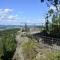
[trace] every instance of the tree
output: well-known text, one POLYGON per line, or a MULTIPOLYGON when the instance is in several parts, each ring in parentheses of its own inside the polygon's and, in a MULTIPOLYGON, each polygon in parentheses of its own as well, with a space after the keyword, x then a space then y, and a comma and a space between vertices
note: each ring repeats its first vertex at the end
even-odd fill
POLYGON ((41 0, 41 2, 46 2, 47 6, 50 8, 51 4, 52 5, 57 9, 55 10, 53 9, 49 9, 47 13, 48 15, 46 17, 46 23, 45 21, 46 25, 46 30, 48 30, 48 20, 49 18, 52 20, 49 26, 50 28, 50 34, 55 37, 60 37, 60 0, 41 0), (50 18, 50 17, 51 17, 52 18, 50 18))
POLYGON ((44 0, 41 0, 41 2, 47 1, 46 2, 47 6, 50 7, 50 5, 51 5, 55 6, 57 11, 58 11, 58 5, 60 4, 60 0, 46 0, 48 1, 44 0))
POLYGON ((48 31, 48 13, 46 17, 45 19, 46 19, 45 23, 46 31, 48 31))
MULTIPOLYGON (((47 3, 48 2, 53 5, 56 6, 57 6, 58 3, 59 5, 60 1, 58 0, 47 0, 47 3)), ((46 1, 46 0, 41 0, 41 2, 42 2, 46 1)))
POLYGON ((51 9, 48 11, 50 17, 54 12, 54 11, 55 10, 51 9))

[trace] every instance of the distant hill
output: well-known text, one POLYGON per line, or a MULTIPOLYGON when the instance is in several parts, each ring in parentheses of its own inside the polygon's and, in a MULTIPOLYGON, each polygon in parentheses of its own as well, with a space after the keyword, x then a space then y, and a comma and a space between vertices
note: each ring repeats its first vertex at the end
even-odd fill
MULTIPOLYGON (((5 29, 16 28, 24 28, 26 26, 24 25, 0 25, 0 29, 5 29)), ((34 28, 32 27, 37 28, 42 28, 42 26, 36 25, 27 25, 28 28, 34 28)))

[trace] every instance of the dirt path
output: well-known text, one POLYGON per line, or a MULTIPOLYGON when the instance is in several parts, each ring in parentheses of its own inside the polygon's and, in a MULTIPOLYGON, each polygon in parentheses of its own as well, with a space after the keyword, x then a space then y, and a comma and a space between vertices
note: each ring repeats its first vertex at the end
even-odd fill
POLYGON ((23 56, 21 44, 22 44, 28 41, 28 39, 25 35, 25 32, 21 33, 23 32, 18 31, 17 35, 16 36, 16 40, 17 44, 16 51, 15 52, 12 60, 16 60, 18 57, 18 60, 24 60, 24 57, 23 56))

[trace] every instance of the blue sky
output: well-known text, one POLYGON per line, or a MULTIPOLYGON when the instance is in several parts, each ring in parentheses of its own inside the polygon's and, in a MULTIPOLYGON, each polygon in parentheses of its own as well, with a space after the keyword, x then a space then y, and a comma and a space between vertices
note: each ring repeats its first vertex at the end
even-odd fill
POLYGON ((0 25, 18 25, 24 23, 35 24, 39 23, 41 26, 42 22, 43 24, 45 20, 44 19, 46 14, 48 10, 46 3, 41 3, 40 0, 0 0, 0 25))

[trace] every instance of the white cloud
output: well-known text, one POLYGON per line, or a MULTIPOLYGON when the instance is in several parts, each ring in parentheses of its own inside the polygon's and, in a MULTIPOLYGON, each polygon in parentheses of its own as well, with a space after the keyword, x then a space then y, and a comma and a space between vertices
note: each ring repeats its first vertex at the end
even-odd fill
POLYGON ((13 9, 4 9, 5 12, 9 12, 13 11, 13 9))
POLYGON ((0 9, 0 24, 19 24, 20 22, 20 17, 19 19, 18 14, 14 15, 10 14, 15 11, 12 10, 14 9, 0 9))
POLYGON ((3 18, 10 16, 10 15, 13 11, 13 9, 0 9, 0 19, 3 18))
POLYGON ((0 9, 0 15, 9 14, 14 10, 12 9, 0 9))
POLYGON ((15 14, 11 14, 15 11, 12 9, 0 9, 0 24, 3 25, 18 25, 26 23, 29 24, 37 24, 42 25, 40 24, 44 23, 44 19, 39 18, 41 19, 36 19, 35 17, 30 19, 31 18, 27 18, 24 16, 21 17, 19 13, 17 14, 13 13, 15 14))

